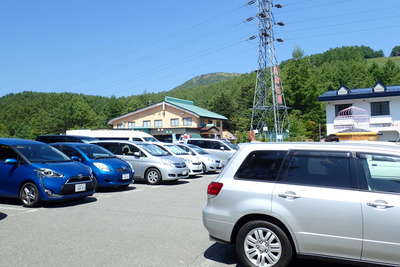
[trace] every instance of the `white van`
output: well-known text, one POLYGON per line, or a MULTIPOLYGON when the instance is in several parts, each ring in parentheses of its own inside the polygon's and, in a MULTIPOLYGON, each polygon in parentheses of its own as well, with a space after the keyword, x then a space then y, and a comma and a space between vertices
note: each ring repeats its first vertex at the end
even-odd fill
POLYGON ((99 130, 81 129, 83 130, 67 130, 65 135, 77 135, 84 136, 93 137, 99 140, 121 140, 141 142, 158 142, 158 140, 151 135, 141 131, 127 130, 115 130, 111 129, 99 130))

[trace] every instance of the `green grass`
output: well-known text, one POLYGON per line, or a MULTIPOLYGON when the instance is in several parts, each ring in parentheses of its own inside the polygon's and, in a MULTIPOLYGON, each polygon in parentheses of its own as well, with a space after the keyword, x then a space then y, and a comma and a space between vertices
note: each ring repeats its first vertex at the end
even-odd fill
POLYGON ((377 63, 379 65, 384 65, 389 59, 393 61, 395 63, 400 66, 400 56, 396 56, 398 57, 386 57, 376 58, 368 59, 368 61, 372 63, 373 62, 377 63))

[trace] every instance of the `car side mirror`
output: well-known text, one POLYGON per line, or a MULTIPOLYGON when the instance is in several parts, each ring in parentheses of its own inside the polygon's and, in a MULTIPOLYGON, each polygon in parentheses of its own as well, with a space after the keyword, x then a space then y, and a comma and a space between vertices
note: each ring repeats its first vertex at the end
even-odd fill
POLYGON ((139 152, 135 152, 133 153, 135 157, 141 157, 141 153, 139 152))
POLYGON ((220 147, 220 150, 225 150, 225 148, 224 147, 220 147))
POLYGON ((72 155, 71 160, 78 162, 81 162, 83 160, 79 157, 77 156, 73 156, 72 155))
POLYGON ((3 162, 6 164, 14 165, 18 164, 18 161, 16 159, 10 158, 8 159, 7 159, 3 162))

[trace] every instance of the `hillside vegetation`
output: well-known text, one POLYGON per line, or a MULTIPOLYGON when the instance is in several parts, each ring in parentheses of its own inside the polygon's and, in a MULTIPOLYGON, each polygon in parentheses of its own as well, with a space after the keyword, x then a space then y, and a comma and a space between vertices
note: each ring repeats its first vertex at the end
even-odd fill
POLYGON ((216 73, 213 73, 201 75, 193 78, 187 81, 181 85, 171 90, 174 91, 191 88, 203 85, 207 85, 223 81, 228 80, 241 75, 242 74, 236 73, 229 73, 220 72, 216 73))
MULTIPOLYGON (((241 75, 222 81, 181 87, 172 91, 117 98, 113 97, 109 98, 104 97, 67 93, 60 94, 27 92, 8 95, 0 98, 0 136, 10 136, 28 138, 34 138, 38 135, 50 133, 63 133, 66 129, 87 128, 101 128, 108 127, 107 120, 163 100, 166 95, 195 101, 198 105, 226 116, 231 120, 224 126, 237 134, 241 141, 245 140, 246 132, 249 128, 256 72, 241 75)), ((390 58, 383 63, 374 61, 383 59, 371 59, 376 51, 362 47, 343 47, 329 50, 325 53, 289 60, 281 64, 281 74, 287 103, 290 108, 290 140, 318 139, 319 123, 324 128, 325 120, 324 105, 317 100, 318 96, 327 90, 336 90, 342 83, 351 88, 372 87, 378 79, 388 85, 400 84, 400 66, 390 58)))

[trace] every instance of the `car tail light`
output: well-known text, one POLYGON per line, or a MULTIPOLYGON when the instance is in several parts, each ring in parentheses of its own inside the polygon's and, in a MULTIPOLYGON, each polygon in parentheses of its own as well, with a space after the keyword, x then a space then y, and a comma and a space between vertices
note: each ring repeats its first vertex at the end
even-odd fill
POLYGON ((220 192, 223 186, 223 184, 218 182, 213 182, 208 185, 208 189, 207 191, 208 195, 217 196, 220 192))

